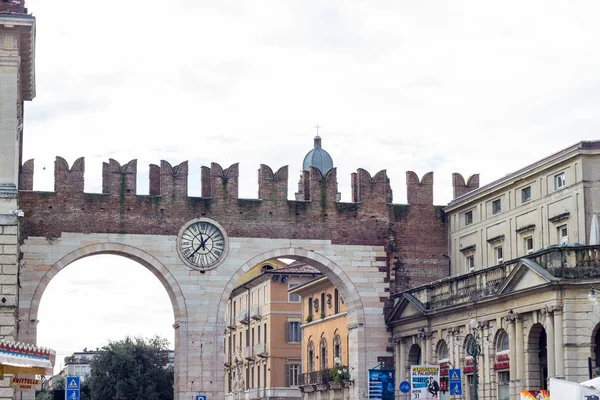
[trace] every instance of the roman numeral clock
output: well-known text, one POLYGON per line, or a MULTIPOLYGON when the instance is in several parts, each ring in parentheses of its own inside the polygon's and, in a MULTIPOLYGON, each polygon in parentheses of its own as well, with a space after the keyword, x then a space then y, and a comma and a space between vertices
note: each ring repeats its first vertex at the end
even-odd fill
POLYGON ((215 221, 205 218, 197 218, 188 222, 181 228, 177 237, 177 250, 180 257, 185 264, 194 269, 202 271, 210 270, 215 268, 224 261, 228 250, 228 239, 223 228, 215 221))

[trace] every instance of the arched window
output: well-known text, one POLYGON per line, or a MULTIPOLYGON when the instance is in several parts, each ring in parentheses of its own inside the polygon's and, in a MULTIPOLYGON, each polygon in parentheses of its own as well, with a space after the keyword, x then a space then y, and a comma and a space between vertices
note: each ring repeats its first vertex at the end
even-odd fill
POLYGON ((314 344, 312 340, 309 340, 307 348, 307 364, 308 372, 314 372, 315 370, 315 359, 314 344))
POLYGON ((498 337, 497 346, 497 351, 500 352, 507 351, 511 348, 510 347, 509 337, 506 331, 502 331, 499 335, 498 337))
POLYGON ((342 364, 342 344, 341 339, 339 335, 336 330, 336 334, 335 334, 333 339, 334 349, 334 363, 338 362, 338 363, 342 364))
POLYGON ((437 354, 438 358, 438 362, 447 361, 449 358, 449 350, 447 345, 445 341, 442 340, 439 344, 438 346, 438 350, 437 354))
POLYGON ((335 289, 334 292, 334 312, 335 314, 339 313, 339 294, 338 289, 335 289))
POLYGON ((327 357, 327 341, 325 337, 322 337, 320 341, 320 370, 323 371, 327 369, 328 368, 327 357))

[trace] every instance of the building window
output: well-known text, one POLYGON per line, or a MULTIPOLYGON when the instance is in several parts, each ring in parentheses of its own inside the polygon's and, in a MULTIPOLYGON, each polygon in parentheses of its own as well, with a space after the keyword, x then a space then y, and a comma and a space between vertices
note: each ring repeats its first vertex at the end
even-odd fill
POLYGON ((474 256, 472 255, 466 257, 466 266, 468 271, 470 272, 474 270, 474 256))
MULTIPOLYGON (((288 302, 291 303, 299 303, 300 301, 300 295, 295 293, 288 293, 288 302)), ((297 286, 298 286, 298 284, 290 283, 288 283, 288 290, 289 290, 297 286)))
POLYGON ((323 318, 325 315, 325 293, 321 293, 321 317, 323 318))
POLYGON ((257 305, 260 306, 261 298, 261 291, 260 287, 257 291, 257 305))
POLYGON ((492 214, 496 214, 500 212, 501 212, 501 199, 497 199, 492 202, 492 214))
POLYGON ((473 223, 473 212, 471 211, 466 211, 464 215, 465 221, 465 225, 469 225, 473 223))
POLYGON ((503 261, 503 248, 500 246, 495 248, 496 263, 500 265, 503 261))
POLYGON ((325 337, 322 337, 320 341, 320 369, 321 371, 325 371, 328 367, 327 352, 327 341, 325 337))
POLYGON ((528 254, 530 254, 534 252, 533 239, 532 235, 528 237, 524 238, 525 253, 528 254))
POLYGON ((562 245, 567 244, 568 242, 568 234, 567 225, 562 225, 557 228, 558 232, 559 243, 562 245))
POLYGON ((312 340, 308 342, 307 351, 307 365, 308 371, 306 372, 314 372, 315 370, 315 363, 314 344, 312 340))
POLYGON ((338 289, 334 289, 334 313, 337 314, 339 313, 339 294, 338 289))
POLYGON ((300 322, 292 321, 288 321, 286 325, 287 338, 287 342, 290 343, 297 343, 301 342, 300 333, 300 322))
POLYGON ((510 376, 510 372, 508 371, 498 372, 498 386, 497 395, 498 393, 497 400, 509 400, 510 398, 509 388, 510 376))
POLYGON ((530 186, 523 188, 521 191, 522 198, 522 202, 526 202, 530 200, 531 200, 531 187, 530 186))
POLYGON ((559 189, 565 186, 566 186, 566 181, 564 173, 563 173, 556 175, 554 178, 555 185, 555 189, 559 189))
POLYGON ((504 331, 503 331, 500 336, 498 342, 497 348, 497 352, 502 352, 509 351, 510 347, 510 343, 508 334, 504 331))
POLYGON ((300 371, 300 364, 286 364, 286 385, 287 387, 294 386, 299 386, 299 379, 298 379, 300 371))
POLYGON ((342 355, 341 346, 342 348, 341 340, 340 336, 336 334, 333 339, 334 347, 334 363, 339 364, 342 362, 342 355))
POLYGON ((468 374, 467 377, 467 399, 470 400, 475 400, 474 391, 474 379, 472 374, 468 374))

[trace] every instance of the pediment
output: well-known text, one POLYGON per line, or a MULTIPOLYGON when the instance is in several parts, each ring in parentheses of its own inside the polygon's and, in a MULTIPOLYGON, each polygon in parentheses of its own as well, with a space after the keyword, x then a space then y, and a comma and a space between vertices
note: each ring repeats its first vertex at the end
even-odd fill
POLYGON ((559 280, 538 264, 529 259, 521 259, 510 273, 499 290, 498 294, 505 294, 528 289, 547 284, 559 280))
POLYGON ((388 324, 390 324, 398 320, 415 316, 420 316, 425 315, 426 309, 420 301, 410 294, 404 293, 398 299, 392 311, 388 316, 387 320, 388 324))

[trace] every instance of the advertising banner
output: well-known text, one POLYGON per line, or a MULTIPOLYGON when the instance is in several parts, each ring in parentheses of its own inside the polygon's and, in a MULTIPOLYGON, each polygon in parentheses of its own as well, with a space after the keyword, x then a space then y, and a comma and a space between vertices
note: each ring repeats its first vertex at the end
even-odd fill
POLYGON ((41 390, 42 383, 40 379, 27 378, 11 377, 9 385, 10 387, 22 390, 41 390))
POLYGON ((411 400, 435 400, 439 399, 440 384, 439 386, 440 377, 439 373, 440 371, 439 366, 411 366, 411 400))
MULTIPOLYGON (((522 391, 520 392, 521 396, 521 399, 532 400, 549 400, 550 396, 549 391, 545 390, 534 390, 530 391, 522 391)), ((575 399, 574 397, 573 400, 575 399)))
POLYGON ((395 400, 395 370, 377 369, 371 369, 368 371, 369 385, 369 400, 395 400))

